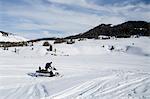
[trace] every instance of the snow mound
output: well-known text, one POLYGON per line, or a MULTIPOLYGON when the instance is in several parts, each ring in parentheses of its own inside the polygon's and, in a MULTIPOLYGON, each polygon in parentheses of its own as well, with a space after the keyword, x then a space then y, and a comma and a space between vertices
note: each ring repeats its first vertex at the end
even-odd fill
POLYGON ((37 46, 33 47, 30 48, 30 47, 21 48, 19 52, 19 54, 25 56, 30 56, 32 57, 37 56, 35 57, 40 56, 45 56, 47 53, 47 51, 45 47, 40 47, 37 46))
POLYGON ((130 54, 132 54, 144 56, 150 56, 149 54, 144 53, 142 49, 138 47, 131 46, 127 46, 126 52, 130 54))
POLYGON ((74 44, 71 45, 63 44, 54 45, 54 47, 58 50, 56 51, 61 52, 67 55, 98 55, 103 54, 109 52, 102 48, 101 47, 99 43, 95 43, 90 41, 84 41, 86 42, 82 42, 78 43, 78 42, 74 44))
POLYGON ((148 54, 142 50, 144 49, 136 46, 124 45, 106 45, 104 46, 105 50, 115 52, 121 52, 129 54, 137 55, 144 56, 150 56, 150 54, 148 54))

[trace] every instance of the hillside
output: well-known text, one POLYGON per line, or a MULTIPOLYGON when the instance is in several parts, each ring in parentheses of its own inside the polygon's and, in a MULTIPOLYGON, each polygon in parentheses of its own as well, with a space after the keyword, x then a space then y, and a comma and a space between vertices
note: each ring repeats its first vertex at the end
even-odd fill
POLYGON ((23 37, 15 35, 14 34, 2 31, 0 31, 0 42, 14 42, 27 41, 27 39, 23 37))
POLYGON ((66 37, 67 38, 96 38, 100 35, 113 36, 119 37, 117 38, 124 37, 122 38, 130 37, 132 35, 146 36, 150 36, 150 24, 149 22, 141 21, 130 21, 117 25, 113 26, 110 24, 102 24, 98 26, 94 27, 96 28, 91 29, 88 31, 87 32, 72 36, 66 37))

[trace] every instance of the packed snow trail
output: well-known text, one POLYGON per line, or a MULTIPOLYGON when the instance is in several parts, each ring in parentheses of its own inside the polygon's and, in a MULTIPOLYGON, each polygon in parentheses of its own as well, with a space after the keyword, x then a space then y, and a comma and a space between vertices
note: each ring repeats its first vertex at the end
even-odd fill
POLYGON ((17 87, 19 88, 15 89, 10 89, 10 94, 8 91, 8 95, 6 97, 2 97, 2 98, 7 99, 11 99, 13 96, 13 99, 21 99, 23 96, 23 99, 41 99, 39 98, 48 96, 48 94, 46 90, 44 85, 36 84, 28 86, 24 85, 26 86, 21 85, 17 87))
POLYGON ((64 91, 52 96, 47 98, 48 99, 50 98, 55 99, 92 99, 112 99, 110 98, 119 99, 124 99, 128 98, 135 99, 141 98, 139 99, 149 99, 150 97, 150 74, 145 73, 145 74, 136 73, 128 72, 122 74, 119 70, 115 75, 108 76, 104 77, 96 78, 79 85, 77 85, 64 91))
POLYGON ((82 76, 76 77, 82 81, 75 82, 74 80, 78 81, 73 77, 71 77, 75 79, 68 78, 63 79, 60 83, 59 80, 61 81, 61 79, 56 79, 58 82, 56 81, 55 80, 55 84, 50 83, 53 81, 48 80, 34 83, 26 85, 27 84, 21 84, 17 86, 15 87, 17 88, 10 88, 9 91, 6 89, 4 98, 1 95, 1 99, 19 99, 23 97, 23 99, 49 99, 96 99, 100 99, 98 98, 105 99, 109 99, 113 97, 115 99, 140 99, 149 99, 150 97, 150 74, 146 73, 128 71, 118 70, 112 70, 108 71, 105 71, 99 72, 103 74, 96 75, 95 73, 95 78, 93 73, 92 77, 88 79, 82 80, 82 76), (68 80, 71 84, 72 82, 71 86, 64 85, 67 87, 61 88, 63 88, 63 91, 62 91, 57 88, 59 88, 66 83, 66 85, 68 80), (57 94, 53 93, 52 95, 52 89, 50 88, 53 88, 53 90, 59 90, 58 92, 57 94), (52 85, 54 85, 58 83, 59 82, 60 86, 58 86, 53 87, 52 85))

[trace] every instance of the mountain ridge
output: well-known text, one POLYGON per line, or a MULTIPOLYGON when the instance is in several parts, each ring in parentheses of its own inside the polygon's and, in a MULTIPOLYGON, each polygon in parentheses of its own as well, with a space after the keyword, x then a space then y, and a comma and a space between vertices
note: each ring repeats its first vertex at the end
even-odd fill
POLYGON ((0 31, 0 42, 5 41, 3 42, 8 42, 25 41, 32 41, 30 42, 45 40, 49 40, 66 39, 70 39, 87 38, 99 38, 97 37, 101 35, 108 36, 115 36, 117 38, 125 38, 129 37, 133 35, 144 36, 150 36, 150 22, 142 21, 128 21, 117 25, 107 24, 101 24, 85 32, 76 34, 77 35, 73 35, 62 38, 50 37, 44 38, 40 38, 28 40, 22 37, 17 36, 11 33, 6 32, 2 31, 0 31), (11 40, 7 37, 12 36, 13 36, 13 40, 11 40))
POLYGON ((116 25, 112 26, 111 24, 101 24, 97 26, 92 29, 91 29, 86 32, 71 36, 66 37, 67 39, 71 39, 72 37, 72 39, 83 38, 96 38, 101 35, 109 36, 122 37, 130 37, 132 35, 146 36, 150 36, 150 23, 145 21, 129 21, 116 25))

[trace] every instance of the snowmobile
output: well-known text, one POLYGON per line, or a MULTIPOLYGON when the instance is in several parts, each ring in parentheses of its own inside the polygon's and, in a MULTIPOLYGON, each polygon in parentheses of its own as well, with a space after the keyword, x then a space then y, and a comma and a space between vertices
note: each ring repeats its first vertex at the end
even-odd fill
POLYGON ((47 71, 43 69, 41 70, 37 70, 36 73, 35 77, 36 75, 36 77, 41 76, 48 77, 59 76, 60 74, 55 70, 51 71, 53 70, 49 71, 47 71))
POLYGON ((51 68, 50 70, 40 69, 35 71, 37 72, 33 73, 29 73, 27 74, 33 77, 40 77, 38 76, 43 77, 52 77, 56 76, 56 77, 61 75, 57 72, 57 69, 53 67, 54 68, 51 68))

